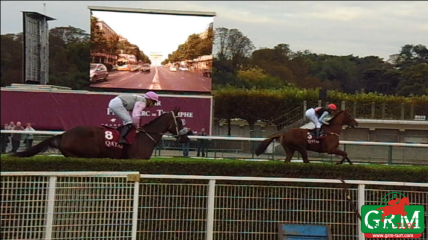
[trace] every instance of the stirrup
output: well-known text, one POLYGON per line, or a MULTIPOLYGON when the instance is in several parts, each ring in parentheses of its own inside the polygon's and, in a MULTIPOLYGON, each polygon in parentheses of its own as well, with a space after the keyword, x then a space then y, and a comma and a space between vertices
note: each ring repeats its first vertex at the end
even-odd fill
POLYGON ((120 144, 124 144, 129 145, 131 144, 126 140, 128 139, 121 137, 119 141, 120 144))

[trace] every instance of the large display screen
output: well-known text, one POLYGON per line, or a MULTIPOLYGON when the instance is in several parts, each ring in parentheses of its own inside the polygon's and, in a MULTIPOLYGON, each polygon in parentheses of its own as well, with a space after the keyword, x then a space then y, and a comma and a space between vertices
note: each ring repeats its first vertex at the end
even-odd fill
POLYGON ((201 16, 156 13, 135 12, 116 10, 96 10, 91 7, 91 48, 90 87, 95 88, 165 91, 192 92, 211 92, 212 86, 212 67, 213 57, 212 52, 214 35, 213 26, 214 17, 207 14, 201 16))

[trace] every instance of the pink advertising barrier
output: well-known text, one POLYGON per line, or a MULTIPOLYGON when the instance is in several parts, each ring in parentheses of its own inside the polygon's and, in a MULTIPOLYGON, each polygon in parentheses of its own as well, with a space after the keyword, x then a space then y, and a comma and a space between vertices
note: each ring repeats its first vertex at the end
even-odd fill
MULTIPOLYGON (((118 94, 100 94, 94 93, 84 94, 80 93, 40 92, 19 91, 1 90, 1 120, 2 128, 5 123, 20 121, 25 126, 27 122, 30 122, 36 130, 68 130, 77 126, 100 126, 104 124, 115 127, 122 125, 124 123, 108 109, 108 102, 118 94)), ((208 134, 211 134, 212 126, 211 122, 212 116, 211 106, 212 100, 212 96, 184 96, 160 95, 160 102, 155 106, 151 108, 146 108, 142 113, 142 124, 145 124, 159 116, 165 111, 172 111, 176 106, 180 108, 179 116, 182 120, 184 125, 197 132, 204 128, 208 134)))

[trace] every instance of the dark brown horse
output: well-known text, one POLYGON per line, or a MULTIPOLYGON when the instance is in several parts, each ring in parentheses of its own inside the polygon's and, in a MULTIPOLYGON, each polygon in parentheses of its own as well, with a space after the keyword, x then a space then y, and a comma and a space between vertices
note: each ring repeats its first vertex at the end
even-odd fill
POLYGON ((307 151, 311 151, 321 153, 333 154, 342 156, 342 160, 336 164, 342 164, 346 159, 352 166, 352 163, 348 157, 346 152, 336 148, 339 146, 339 137, 342 131, 342 126, 347 125, 353 128, 358 126, 358 122, 353 118, 348 110, 344 111, 339 111, 328 121, 329 125, 323 125, 322 128, 326 134, 324 138, 317 141, 313 139, 309 129, 302 129, 298 128, 290 130, 283 134, 276 135, 261 142, 255 152, 257 156, 265 152, 270 143, 275 139, 279 139, 286 153, 286 157, 285 162, 290 162, 295 152, 298 151, 301 155, 304 163, 309 163, 307 151))
POLYGON ((164 133, 169 132, 177 136, 178 140, 182 143, 190 141, 183 127, 181 119, 177 116, 179 109, 177 108, 170 112, 165 113, 142 127, 136 135, 135 141, 132 145, 123 147, 123 151, 106 147, 104 143, 105 139, 104 129, 101 127, 89 127, 79 126, 67 131, 61 135, 57 135, 45 140, 31 148, 25 151, 13 154, 13 156, 20 157, 30 157, 50 149, 58 149, 66 157, 91 158, 110 158, 141 159, 150 159, 153 151, 156 146, 160 141, 164 133))

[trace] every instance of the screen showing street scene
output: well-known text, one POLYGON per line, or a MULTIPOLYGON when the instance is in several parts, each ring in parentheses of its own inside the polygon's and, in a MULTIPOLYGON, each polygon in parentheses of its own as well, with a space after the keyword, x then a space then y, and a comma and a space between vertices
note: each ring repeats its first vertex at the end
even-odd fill
POLYGON ((199 92, 211 92, 212 86, 212 66, 213 58, 212 53, 214 33, 213 28, 213 16, 193 16, 158 14, 100 11, 92 10, 91 15, 91 49, 90 86, 95 88, 157 90, 199 92))

